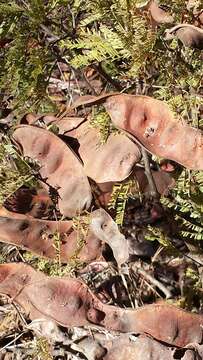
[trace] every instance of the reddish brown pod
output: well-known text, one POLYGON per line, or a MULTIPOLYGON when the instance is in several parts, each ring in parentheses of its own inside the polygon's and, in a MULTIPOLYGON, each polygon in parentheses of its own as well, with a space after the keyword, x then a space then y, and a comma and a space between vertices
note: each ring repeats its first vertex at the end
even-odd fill
POLYGON ((183 45, 187 47, 194 48, 202 50, 203 48, 203 29, 200 28, 190 24, 184 23, 183 24, 179 24, 171 28, 166 30, 165 35, 165 40, 170 40, 174 38, 176 38, 180 40, 183 44, 183 45))
POLYGON ((84 228, 81 224, 88 222, 88 218, 80 216, 80 224, 78 227, 72 220, 68 221, 55 221, 36 219, 31 216, 10 212, 3 208, 0 208, 0 238, 2 242, 13 244, 45 257, 52 258, 56 258, 60 255, 60 260, 65 263, 69 261, 72 257, 77 257, 80 261, 89 262, 96 259, 102 258, 103 244, 106 243, 111 247, 116 261, 120 265, 126 261, 129 257, 128 246, 125 237, 120 232, 117 225, 108 213, 103 209, 96 210, 89 214, 89 221, 84 228))
POLYGON ((77 255, 78 260, 88 262, 94 260, 102 256, 102 242, 92 231, 88 230, 85 235, 79 229, 75 228, 72 220, 68 221, 55 221, 36 219, 30 216, 16 213, 10 212, 3 208, 0 208, 0 234, 1 242, 12 244, 33 252, 36 254, 53 259, 58 257, 59 255, 62 262, 66 262, 77 255), (80 248, 78 244, 78 239, 84 237, 84 242, 80 248), (57 254, 56 246, 59 249, 57 254))
POLYGON ((23 155, 31 158, 40 164, 40 169, 39 171, 43 179, 50 185, 58 191, 59 198, 58 203, 60 212, 67 217, 72 217, 83 210, 89 208, 92 199, 91 190, 88 180, 84 172, 82 164, 80 161, 70 148, 60 139, 52 133, 44 129, 28 125, 22 125, 17 127, 13 134, 14 141, 18 144, 22 151, 23 155))
POLYGON ((152 18, 156 24, 173 23, 174 19, 174 17, 168 13, 168 12, 164 10, 159 6, 159 2, 156 0, 150 0, 148 8, 150 12, 152 18))
MULTIPOLYGON (((104 144, 101 142, 99 130, 91 126, 88 120, 74 130, 66 133, 67 136, 77 140, 79 144, 78 152, 84 164, 84 171, 88 177, 92 178, 95 182, 100 183, 112 181, 121 181, 129 176, 135 163, 139 162, 141 158, 141 153, 139 147, 122 134, 110 134, 107 140, 104 144)), ((57 126, 60 126, 59 122, 57 126)))
POLYGON ((173 114, 165 103, 161 101, 145 96, 139 96, 120 94, 121 95, 112 96, 107 99, 105 105, 108 112, 113 122, 118 128, 126 131, 138 140, 148 150, 155 155, 173 160, 190 169, 199 170, 203 170, 203 136, 201 131, 191 127, 179 120, 174 118, 173 114))
POLYGON ((78 143, 78 153, 83 162, 86 175, 98 183, 112 181, 121 181, 129 176, 135 163, 139 162, 141 158, 141 153, 139 147, 124 135, 122 134, 114 133, 110 134, 106 142, 102 144, 99 130, 91 125, 91 123, 83 118, 73 117, 64 117, 63 119, 59 119, 53 116, 45 116, 42 120, 46 123, 51 123, 57 126, 60 135, 67 135, 67 143, 73 144, 78 143))
POLYGON ((22 306, 31 319, 40 318, 46 318, 54 320, 59 324, 67 327, 69 326, 98 325, 110 330, 120 331, 124 333, 147 334, 151 336, 155 339, 171 345, 180 346, 186 346, 191 343, 198 344, 202 342, 202 336, 203 316, 186 312, 174 306, 163 304, 155 304, 147 305, 137 309, 126 309, 104 304, 94 295, 86 285, 76 279, 66 278, 50 278, 44 274, 36 271, 28 265, 20 263, 0 264, 0 293, 5 294, 13 298, 15 302, 22 306))

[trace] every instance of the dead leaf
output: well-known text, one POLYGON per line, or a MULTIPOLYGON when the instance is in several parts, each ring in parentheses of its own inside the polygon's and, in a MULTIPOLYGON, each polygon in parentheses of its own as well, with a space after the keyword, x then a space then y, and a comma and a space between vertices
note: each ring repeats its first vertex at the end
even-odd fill
POLYGON ((92 293, 86 285, 79 281, 74 279, 56 278, 49 278, 45 274, 36 271, 31 267, 23 263, 0 264, 0 293, 10 296, 13 300, 22 306, 31 319, 40 318, 44 318, 51 319, 64 326, 81 326, 93 324, 105 327, 106 329, 119 331, 124 333, 128 332, 132 332, 136 334, 147 334, 151 336, 155 339, 171 345, 180 346, 185 346, 192 342, 199 344, 202 340, 202 333, 203 319, 202 315, 186 312, 174 306, 165 304, 155 304, 147 305, 137 309, 126 309, 104 304, 92 293))
POLYGON ((185 24, 179 24, 165 31, 165 40, 170 40, 174 38, 178 39, 182 42, 184 46, 198 49, 202 50, 203 48, 203 29, 200 28, 193 25, 187 24, 183 23, 185 24))
POLYGON ((121 129, 132 135, 145 146, 147 150, 156 155, 162 157, 175 161, 190 169, 199 170, 203 170, 203 138, 202 133, 200 130, 193 128, 174 118, 173 114, 164 102, 145 96, 139 96, 120 94, 121 95, 112 96, 106 100, 106 108, 114 124, 121 129))
POLYGON ((22 150, 23 155, 31 158, 39 163, 41 167, 39 171, 43 179, 46 179, 46 182, 58 191, 59 198, 58 205, 62 214, 68 217, 73 217, 84 209, 88 209, 92 201, 91 189, 87 178, 83 171, 83 167, 79 160, 70 148, 65 143, 52 133, 43 129, 28 125, 22 125, 17 127, 13 134, 13 138, 14 140, 22 150))
POLYGON ((149 10, 152 18, 157 24, 168 23, 173 23, 174 19, 172 15, 171 15, 166 11, 162 9, 159 5, 159 2, 156 0, 152 0, 149 5, 149 10))

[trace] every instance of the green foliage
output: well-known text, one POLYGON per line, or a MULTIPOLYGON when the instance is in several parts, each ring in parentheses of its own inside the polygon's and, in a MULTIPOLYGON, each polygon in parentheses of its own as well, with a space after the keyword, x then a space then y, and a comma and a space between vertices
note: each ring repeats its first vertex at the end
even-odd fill
POLYGON ((0 71, 0 85, 5 95, 10 97, 10 106, 15 109, 22 112, 29 108, 34 109, 43 104, 44 110, 51 102, 47 96, 46 91, 47 84, 52 66, 53 68, 54 58, 46 45, 41 41, 40 36, 39 29, 45 18, 45 11, 49 11, 45 7, 44 2, 39 0, 33 0, 28 2, 16 1, 8 3, 4 0, 0 6, 0 18, 1 22, 0 31, 0 40, 8 39, 8 43, 0 51, 1 60, 0 71))
POLYGON ((197 307, 197 300, 198 298, 201 305, 202 303, 202 284, 201 277, 197 269, 191 266, 190 266, 186 268, 184 278, 184 283, 182 291, 183 292, 183 296, 181 300, 182 304, 183 307, 188 310, 193 310, 196 304, 197 307))
POLYGON ((145 59, 148 57, 149 53, 153 46, 155 36, 152 30, 148 27, 147 20, 143 17, 139 16, 139 12, 137 6, 138 2, 135 0, 96 0, 98 1, 89 0, 85 9, 84 17, 80 24, 81 26, 78 31, 78 36, 76 40, 65 39, 60 42, 60 46, 64 49, 71 50, 69 54, 69 60, 73 67, 80 67, 97 62, 105 62, 105 66, 112 68, 112 62, 117 76, 124 75, 127 69, 129 76, 136 76, 141 68, 145 59))
POLYGON ((41 360, 53 360, 53 357, 51 353, 51 347, 46 337, 40 336, 36 338, 34 346, 35 346, 33 357, 41 360))
MULTIPOLYGON (((83 68, 88 65, 100 63, 109 75, 121 82, 126 80, 133 84, 135 77, 146 80, 153 95, 170 103, 178 112, 183 113, 187 111, 189 115, 194 102, 194 93, 198 93, 203 67, 200 51, 181 48, 176 40, 168 43, 164 39, 164 33, 166 26, 162 25, 156 30, 152 27, 149 15, 139 7, 144 3, 137 0, 91 0, 87 2, 83 0, 53 0, 46 2, 39 0, 28 1, 16 0, 8 3, 3 0, 0 6, 0 40, 9 40, 0 50, 0 84, 4 94, 9 97, 10 106, 23 112, 27 109, 45 111, 54 109, 47 90, 49 78, 58 61, 66 61, 73 68, 83 68)), ((191 18, 191 12, 186 9, 186 2, 179 0, 161 0, 161 4, 166 6, 176 17, 179 22, 182 18, 183 14, 187 14, 188 22, 191 18)))
POLYGON ((168 236, 160 229, 152 226, 148 225, 147 230, 147 232, 145 236, 145 239, 149 241, 157 241, 161 244, 160 245, 166 248, 174 253, 176 252, 176 250, 168 236))
POLYGON ((111 210, 111 209, 115 210, 115 221, 117 225, 122 226, 124 220, 125 212, 127 201, 129 198, 134 192, 139 193, 139 184, 134 180, 129 179, 121 183, 115 183, 113 187, 113 192, 112 190, 111 198, 108 204, 108 209, 111 210))
POLYGON ((176 219, 180 224, 181 229, 180 234, 183 238, 188 239, 203 240, 203 176, 203 172, 183 170, 181 174, 177 180, 176 185, 172 192, 172 196, 171 199, 162 197, 162 203, 169 208, 173 210, 176 219))
POLYGON ((93 127, 98 129, 99 130, 100 138, 100 143, 102 144, 106 143, 106 142, 108 138, 111 133, 117 133, 119 132, 114 126, 111 121, 110 117, 106 111, 101 107, 102 108, 95 110, 93 107, 92 115, 90 121, 90 125, 93 127))
POLYGON ((14 193, 18 189, 23 185, 32 186, 35 184, 34 176, 32 170, 28 164, 17 152, 14 147, 7 138, 0 146, 0 181, 1 185, 0 194, 0 205, 2 205, 6 199, 14 193))

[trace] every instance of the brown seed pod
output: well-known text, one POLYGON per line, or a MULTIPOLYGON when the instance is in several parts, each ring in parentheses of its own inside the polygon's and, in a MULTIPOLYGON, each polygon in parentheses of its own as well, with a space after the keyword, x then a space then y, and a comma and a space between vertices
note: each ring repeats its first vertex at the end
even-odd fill
POLYGON ((129 176, 135 163, 139 162, 141 158, 141 153, 139 147, 135 144, 123 134, 110 134, 107 140, 104 144, 101 143, 99 130, 90 125, 89 121, 85 121, 76 129, 65 134, 69 137, 66 139, 72 138, 78 141, 79 145, 78 152, 84 164, 84 173, 98 183, 113 181, 121 181, 129 176))
POLYGON ((62 262, 68 262, 71 258, 75 257, 81 261, 88 262, 102 257, 103 244, 107 243, 111 248, 119 266, 129 258, 128 245, 124 236, 120 232, 117 225, 108 213, 103 209, 99 209, 94 211, 87 217, 80 216, 80 224, 78 228, 72 220, 68 221, 55 221, 36 219, 30 216, 11 212, 1 207, 0 212, 0 237, 2 242, 16 245, 31 251, 42 256, 53 258, 59 257, 62 262))
POLYGON ((93 231, 87 230, 86 235, 80 233, 80 230, 75 228, 72 220, 68 221, 55 221, 36 219, 30 216, 10 212, 3 208, 0 208, 0 235, 1 241, 7 243, 19 246, 34 253, 45 257, 53 259, 60 255, 60 260, 65 263, 66 262, 76 255, 79 260, 87 262, 94 260, 102 255, 102 241, 94 235, 93 231), (83 236, 83 242, 80 247, 77 240, 82 237, 83 236))
POLYGON ((198 49, 202 50, 203 48, 203 29, 200 28, 193 25, 187 24, 179 24, 165 31, 165 40, 170 40, 174 38, 178 39, 182 42, 184 46, 198 49))
POLYGON ((166 11, 162 9, 159 5, 158 1, 156 0, 151 0, 148 8, 150 12, 152 19, 156 22, 154 23, 160 24, 169 23, 173 23, 174 19, 172 15, 171 15, 166 11))
POLYGON ((87 286, 78 280, 72 279, 50 278, 44 274, 36 271, 28 265, 22 263, 0 264, 0 293, 5 294, 13 298, 18 304, 22 306, 32 319, 39 318, 46 318, 51 319, 64 326, 79 326, 95 324, 109 329, 126 333, 131 332, 138 334, 147 334, 151 336, 155 339, 171 345, 180 346, 185 346, 191 343, 202 343, 202 337, 203 316, 183 311, 175 306, 164 304, 155 304, 147 305, 137 309, 126 309, 104 304, 91 292, 87 286))
POLYGON ((22 125, 17 127, 13 134, 13 139, 19 146, 22 149, 23 155, 31 158, 37 161, 41 166, 39 171, 43 179, 46 179, 46 182, 58 191, 59 198, 58 205, 62 214, 68 217, 73 217, 84 209, 88 209, 92 201, 91 189, 87 178, 84 172, 82 164, 73 152, 65 143, 52 133, 46 130, 32 126, 26 125, 22 125))
POLYGON ((161 101, 145 96, 139 96, 120 94, 121 95, 112 96, 106 100, 105 106, 114 124, 119 128, 130 134, 143 144, 145 148, 155 155, 175 161, 190 169, 199 170, 203 170, 203 136, 200 130, 193 128, 174 118, 173 114, 165 103, 161 101))

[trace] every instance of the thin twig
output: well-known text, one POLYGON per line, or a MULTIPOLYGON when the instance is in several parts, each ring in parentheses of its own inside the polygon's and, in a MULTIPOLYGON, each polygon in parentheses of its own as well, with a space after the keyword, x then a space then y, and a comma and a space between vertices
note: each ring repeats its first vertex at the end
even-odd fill
POLYGON ((12 344, 16 342, 14 341, 16 341, 26 333, 26 331, 22 332, 20 334, 7 344, 1 348, 0 349, 0 353, 2 351, 12 344))
POLYGON ((111 78, 111 76, 105 72, 106 71, 102 68, 101 64, 97 64, 99 65, 92 65, 93 68, 98 72, 101 77, 113 86, 116 90, 120 92, 121 91, 123 91, 123 88, 122 87, 117 80, 111 78))
POLYGON ((153 198, 158 199, 160 198, 160 194, 159 194, 153 177, 152 174, 150 166, 149 157, 147 152, 145 148, 143 147, 142 146, 141 150, 144 163, 145 167, 145 173, 149 184, 150 190, 150 194, 153 198))
POLYGON ((144 270, 133 265, 132 268, 132 270, 136 272, 136 271, 146 279, 152 283, 155 286, 161 290, 164 294, 166 298, 167 299, 172 298, 172 293, 159 281, 153 277, 144 270))
POLYGON ((81 71, 81 74, 85 82, 89 88, 93 95, 97 96, 99 95, 91 84, 84 72, 85 71, 81 71))

